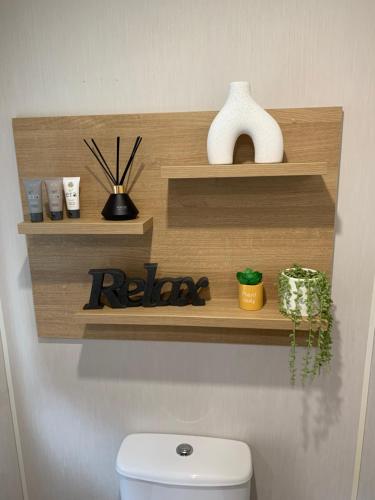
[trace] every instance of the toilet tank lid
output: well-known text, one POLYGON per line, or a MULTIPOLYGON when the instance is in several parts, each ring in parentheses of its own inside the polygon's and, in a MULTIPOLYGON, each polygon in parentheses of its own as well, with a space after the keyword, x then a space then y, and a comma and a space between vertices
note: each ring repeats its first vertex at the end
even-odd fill
MULTIPOLYGON (((122 443, 117 457, 116 470, 122 476, 133 479, 163 484, 185 486, 201 486, 210 487, 231 486, 243 484, 249 481, 252 475, 252 463, 250 450, 247 444, 239 441, 198 436, 165 434, 131 434, 126 437, 122 443), (191 455, 185 456, 178 454, 177 449, 180 444, 189 444, 192 448, 191 455)), ((191 450, 187 447, 187 454, 191 450)))

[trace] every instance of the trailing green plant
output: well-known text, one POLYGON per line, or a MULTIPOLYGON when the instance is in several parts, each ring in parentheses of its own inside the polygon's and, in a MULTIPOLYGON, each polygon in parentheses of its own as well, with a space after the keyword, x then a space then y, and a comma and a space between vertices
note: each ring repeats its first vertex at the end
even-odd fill
POLYGON ((261 273, 250 268, 246 268, 245 270, 241 272, 237 272, 236 277, 240 284, 245 285, 256 285, 262 281, 262 273, 261 273))
POLYGON ((290 379, 293 385, 296 380, 297 373, 296 364, 296 332, 302 321, 308 321, 309 325, 306 342, 306 348, 303 360, 301 376, 303 383, 316 377, 324 367, 328 367, 332 358, 332 332, 333 324, 331 290, 329 279, 325 273, 318 271, 305 269, 295 263, 291 268, 281 271, 278 276, 278 287, 280 312, 285 316, 291 319, 293 326, 290 336, 291 347, 289 357, 290 379), (289 278, 295 278, 295 289, 292 289, 289 278), (302 306, 306 306, 307 315, 302 317, 302 306))

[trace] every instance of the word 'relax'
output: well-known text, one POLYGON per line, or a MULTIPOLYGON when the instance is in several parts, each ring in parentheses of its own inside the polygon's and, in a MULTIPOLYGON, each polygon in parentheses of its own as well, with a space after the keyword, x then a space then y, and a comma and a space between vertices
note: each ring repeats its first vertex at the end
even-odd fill
POLYGON ((144 267, 147 273, 146 279, 127 277, 123 271, 118 269, 92 269, 88 272, 92 277, 92 286, 89 303, 84 306, 84 309, 101 309, 106 304, 113 308, 117 308, 136 307, 141 306, 146 307, 165 306, 169 305, 176 306, 184 306, 190 304, 197 306, 201 306, 205 305, 205 299, 199 296, 201 289, 208 287, 209 281, 207 277, 202 277, 195 283, 191 277, 163 278, 155 279, 158 264, 154 263, 145 263, 144 267), (112 284, 104 286, 104 281, 107 276, 112 277, 112 284), (162 292, 165 284, 169 284, 170 292, 162 292))

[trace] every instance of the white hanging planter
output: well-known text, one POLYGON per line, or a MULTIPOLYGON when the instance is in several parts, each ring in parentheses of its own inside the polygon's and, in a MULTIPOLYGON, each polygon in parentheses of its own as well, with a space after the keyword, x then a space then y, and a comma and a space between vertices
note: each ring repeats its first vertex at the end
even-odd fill
MULTIPOLYGON (((318 296, 314 290, 314 280, 316 283, 316 278, 312 277, 308 279, 310 287, 310 293, 305 285, 306 278, 296 278, 290 277, 286 274, 289 269, 285 269, 282 273, 288 280, 290 287, 291 296, 289 298, 285 297, 283 299, 283 309, 289 314, 299 310, 302 317, 308 317, 307 303, 308 293, 312 295, 313 309, 313 313, 318 313, 319 309, 319 300, 318 296), (299 299, 297 299, 298 289, 301 295, 299 299), (297 308, 297 301, 299 306, 297 308)), ((316 270, 308 268, 303 268, 303 270, 317 273, 316 270)))
POLYGON ((213 120, 209 130, 207 142, 208 163, 213 164, 232 164, 235 144, 239 136, 243 134, 249 135, 253 141, 255 152, 255 163, 278 163, 282 161, 283 155, 283 137, 280 127, 274 118, 255 102, 251 96, 249 82, 231 82, 229 94, 223 107, 213 120))

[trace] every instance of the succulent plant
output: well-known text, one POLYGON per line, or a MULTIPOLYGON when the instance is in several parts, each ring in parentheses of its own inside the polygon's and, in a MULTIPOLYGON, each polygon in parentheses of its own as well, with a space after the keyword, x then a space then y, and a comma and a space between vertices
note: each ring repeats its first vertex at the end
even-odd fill
POLYGON ((255 285, 259 284, 262 280, 262 273, 261 273, 250 268, 246 268, 245 270, 241 272, 237 272, 236 277, 240 284, 245 285, 255 285))

